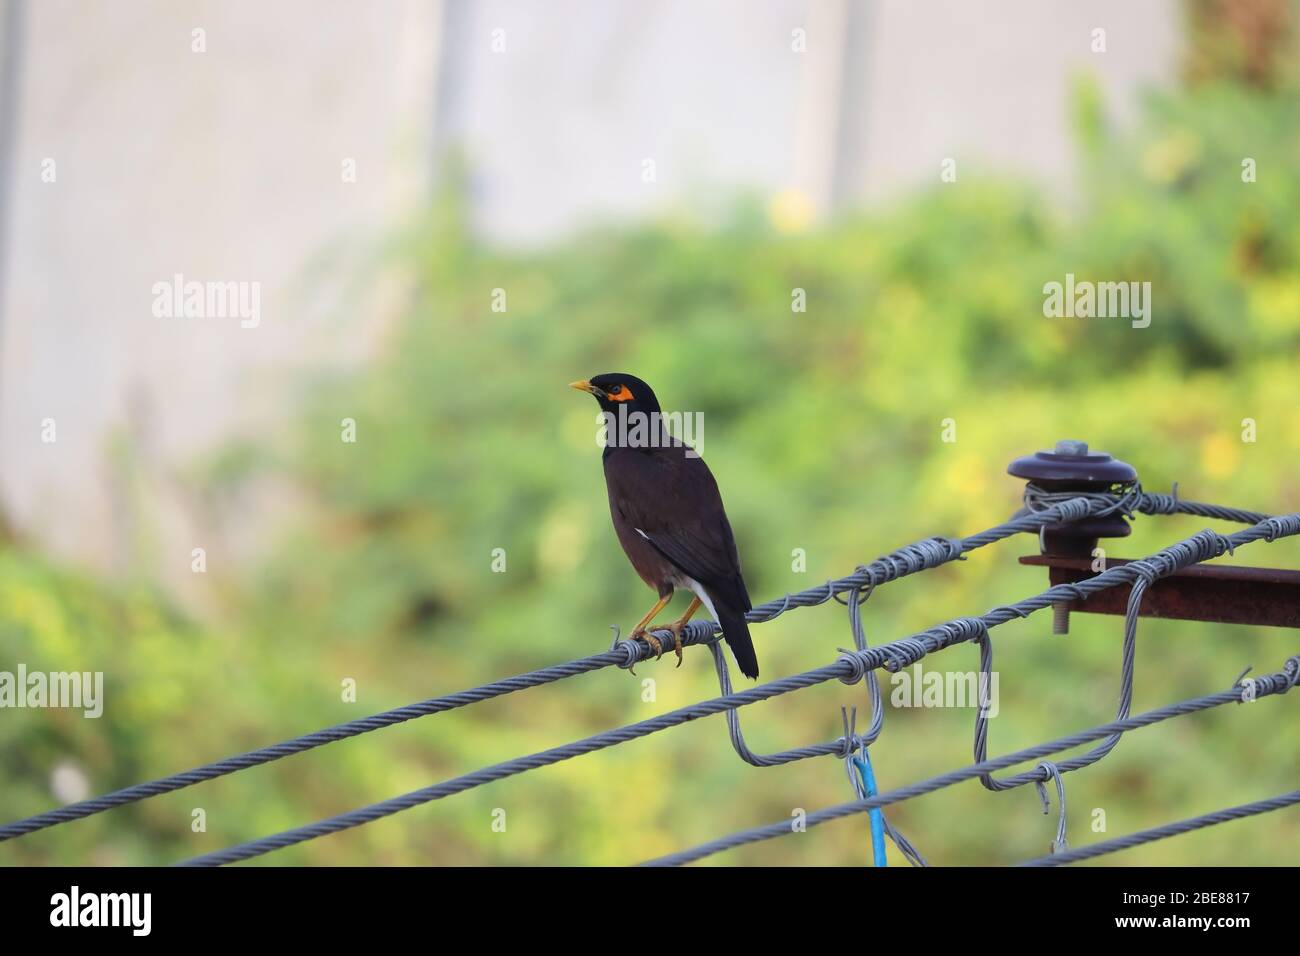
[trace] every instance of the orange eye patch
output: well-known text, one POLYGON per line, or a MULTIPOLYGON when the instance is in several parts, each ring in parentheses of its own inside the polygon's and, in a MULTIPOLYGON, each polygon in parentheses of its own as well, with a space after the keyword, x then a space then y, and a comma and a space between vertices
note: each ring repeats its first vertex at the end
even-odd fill
POLYGON ((618 385, 607 391, 608 398, 613 401, 620 402, 632 400, 633 396, 629 388, 623 385, 618 385))

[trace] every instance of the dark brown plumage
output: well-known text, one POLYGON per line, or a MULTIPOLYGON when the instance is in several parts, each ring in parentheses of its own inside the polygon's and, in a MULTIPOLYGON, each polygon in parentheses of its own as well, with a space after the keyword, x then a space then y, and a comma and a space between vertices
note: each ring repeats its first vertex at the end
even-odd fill
POLYGON ((712 613, 743 674, 756 680, 759 667, 744 615, 751 608, 734 539, 715 480, 702 459, 680 441, 672 437, 662 422, 659 402, 646 382, 627 374, 611 372, 571 386, 592 393, 607 416, 607 436, 603 462, 612 520, 618 539, 636 572, 661 598, 632 632, 662 653, 662 644, 646 631, 655 616, 668 602, 678 587, 696 594, 685 614, 668 628, 674 635, 680 665, 681 656, 680 632, 701 603, 712 613))

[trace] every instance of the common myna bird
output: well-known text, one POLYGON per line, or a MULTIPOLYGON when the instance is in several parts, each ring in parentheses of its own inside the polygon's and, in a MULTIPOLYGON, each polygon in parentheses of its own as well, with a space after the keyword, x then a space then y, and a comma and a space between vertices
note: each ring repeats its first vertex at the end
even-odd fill
POLYGON ((643 638, 661 656, 663 645, 646 631, 657 614, 669 603, 676 588, 689 589, 695 595, 681 618, 669 625, 680 667, 682 656, 681 631, 702 603, 713 616, 744 675, 757 680, 759 669, 744 613, 752 607, 743 578, 734 537, 714 478, 702 459, 689 447, 668 433, 655 392, 642 380, 627 374, 611 373, 572 383, 570 387, 592 393, 606 416, 606 441, 603 462, 612 520, 619 542, 636 572, 660 597, 632 632, 631 638, 643 638))

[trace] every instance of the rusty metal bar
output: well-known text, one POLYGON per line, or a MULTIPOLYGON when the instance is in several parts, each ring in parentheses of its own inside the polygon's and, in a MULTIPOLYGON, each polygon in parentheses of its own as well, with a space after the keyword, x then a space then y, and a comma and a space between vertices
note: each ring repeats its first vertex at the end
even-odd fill
MULTIPOLYGON (((1155 581, 1145 594, 1140 607, 1140 616, 1200 621, 1300 628, 1300 571, 1279 569, 1232 566, 1194 565, 1155 581)), ((1075 583, 1095 576, 1090 559, 1048 555, 1032 555, 1019 558, 1022 564, 1048 567, 1050 584, 1075 583)), ((1131 586, 1121 585, 1094 594, 1082 601, 1065 602, 1069 611, 1125 615, 1131 586)), ((1106 559, 1107 568, 1127 564, 1128 559, 1106 559)))

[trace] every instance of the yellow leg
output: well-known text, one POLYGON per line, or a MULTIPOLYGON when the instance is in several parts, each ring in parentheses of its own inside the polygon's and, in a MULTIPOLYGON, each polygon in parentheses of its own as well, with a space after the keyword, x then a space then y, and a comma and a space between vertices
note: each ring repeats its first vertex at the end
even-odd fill
POLYGON ((683 659, 683 653, 681 637, 681 632, 698 609, 702 606, 702 601, 695 595, 683 615, 676 621, 668 626, 675 639, 675 650, 678 662, 676 666, 680 667, 683 659))
POLYGON ((662 643, 646 632, 646 627, 667 604, 671 600, 672 594, 670 593, 660 598, 657 602, 635 627, 630 635, 631 639, 642 638, 656 651, 658 657, 662 657, 662 643))

